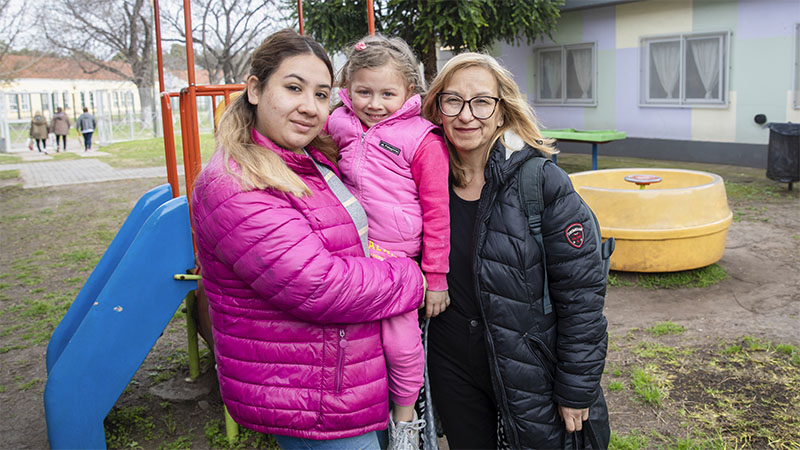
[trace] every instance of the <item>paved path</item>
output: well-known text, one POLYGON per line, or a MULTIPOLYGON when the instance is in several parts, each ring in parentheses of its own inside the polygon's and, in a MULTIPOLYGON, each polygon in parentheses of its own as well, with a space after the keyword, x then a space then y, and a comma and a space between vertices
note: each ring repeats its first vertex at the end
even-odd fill
MULTIPOLYGON (((0 164, 0 171, 15 170, 20 170, 20 177, 24 180, 23 188, 31 188, 75 184, 139 178, 163 178, 166 183, 166 167, 160 167, 125 169, 115 169, 95 157, 105 155, 101 152, 80 152, 81 159, 60 161, 52 161, 52 157, 37 153, 17 152, 9 153, 20 156, 31 162, 14 164, 0 164)), ((183 168, 179 165, 178 173, 183 174, 183 168)))

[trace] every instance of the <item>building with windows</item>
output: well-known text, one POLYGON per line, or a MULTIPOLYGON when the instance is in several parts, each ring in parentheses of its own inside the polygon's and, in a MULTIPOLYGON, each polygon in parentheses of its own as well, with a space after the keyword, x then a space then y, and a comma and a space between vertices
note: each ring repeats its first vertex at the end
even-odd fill
MULTIPOLYGON (((768 122, 800 122, 800 0, 645 0, 633 1, 567 0, 553 37, 529 46, 497 45, 493 52, 515 75, 517 81, 535 109, 544 128, 569 128, 594 130, 615 129, 626 132, 628 139, 605 144, 601 149, 602 154, 766 167, 769 130, 754 119, 762 113, 768 122)), ((579 143, 562 143, 560 149, 570 152, 588 152, 590 147, 579 143)))

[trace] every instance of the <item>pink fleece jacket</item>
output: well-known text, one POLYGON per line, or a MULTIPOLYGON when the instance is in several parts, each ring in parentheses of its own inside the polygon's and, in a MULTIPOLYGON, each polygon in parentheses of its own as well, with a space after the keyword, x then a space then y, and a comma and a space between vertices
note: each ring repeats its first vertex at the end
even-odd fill
POLYGON ((346 89, 341 89, 338 94, 344 105, 332 112, 325 127, 340 148, 341 158, 339 164, 343 180, 365 209, 369 220, 369 237, 375 244, 397 255, 415 257, 422 253, 421 266, 431 290, 447 290, 446 276, 449 264, 448 152, 443 139, 433 132, 437 127, 420 116, 421 100, 419 94, 409 98, 401 108, 388 118, 366 130, 355 114, 346 89))
MULTIPOLYGON (((315 439, 332 439, 348 437, 386 428, 388 419, 387 376, 380 336, 380 320, 416 309, 423 297, 421 270, 408 258, 378 260, 364 257, 358 233, 347 211, 332 193, 309 157, 283 150, 253 130, 253 141, 278 155, 309 187, 313 195, 298 197, 271 189, 243 191, 237 179, 226 172, 220 151, 214 155, 195 182, 192 215, 199 258, 210 307, 220 388, 223 401, 236 422, 260 432, 315 439)), ((310 154, 318 162, 331 166, 320 153, 310 148, 310 154)))

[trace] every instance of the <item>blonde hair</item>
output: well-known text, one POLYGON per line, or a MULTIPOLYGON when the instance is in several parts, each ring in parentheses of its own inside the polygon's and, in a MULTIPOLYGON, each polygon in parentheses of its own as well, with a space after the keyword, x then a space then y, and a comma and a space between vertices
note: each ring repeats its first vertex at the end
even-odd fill
MULTIPOLYGON (((497 82, 500 100, 495 114, 502 114, 503 123, 495 132, 486 151, 485 160, 488 160, 490 151, 498 140, 505 146, 507 145, 503 136, 507 131, 513 131, 527 144, 547 155, 557 153, 553 145, 553 140, 542 136, 535 114, 513 79, 513 75, 494 58, 486 54, 469 52, 457 55, 448 61, 434 79, 425 97, 422 107, 422 116, 437 125, 442 126, 442 115, 437 106, 437 94, 443 91, 457 71, 471 67, 481 67, 490 72, 497 82)), ((464 167, 450 141, 445 137, 450 156, 450 167, 457 186, 463 186, 466 181, 464 167)), ((510 151, 516 151, 520 148, 506 148, 510 151)))
MULTIPOLYGON (((222 115, 215 137, 216 151, 222 153, 225 168, 228 173, 240 180, 242 190, 253 190, 270 188, 290 193, 298 197, 311 194, 310 189, 296 173, 290 169, 279 155, 254 143, 251 134, 257 119, 257 107, 249 102, 245 89, 241 95, 231 96, 231 102, 222 115), (238 173, 232 169, 230 163, 232 159, 239 169, 238 173)), ((269 78, 286 58, 312 53, 326 64, 333 85, 333 69, 327 54, 317 42, 306 36, 301 36, 289 28, 272 34, 257 47, 252 54, 249 75, 254 76, 259 80, 260 90, 264 88, 269 78)), ((338 157, 338 148, 329 136, 320 134, 309 143, 325 155, 334 165, 338 157)))
POLYGON ((353 76, 359 69, 374 69, 390 63, 400 72, 407 85, 413 85, 413 93, 420 94, 425 91, 424 78, 421 73, 418 61, 410 47, 403 39, 396 37, 388 38, 379 34, 372 36, 366 36, 348 47, 346 51, 347 60, 339 73, 339 86, 348 89, 353 76))

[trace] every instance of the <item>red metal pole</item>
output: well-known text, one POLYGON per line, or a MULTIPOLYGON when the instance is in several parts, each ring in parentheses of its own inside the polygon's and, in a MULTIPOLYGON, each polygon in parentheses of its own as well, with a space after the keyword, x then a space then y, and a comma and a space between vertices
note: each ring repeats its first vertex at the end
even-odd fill
POLYGON ((368 29, 369 35, 374 36, 375 34, 375 28, 374 11, 373 0, 367 0, 368 16, 368 29))
POLYGON ((302 0, 297 0, 298 8, 299 33, 300 35, 304 35, 304 21, 303 17, 302 0))
POLYGON ((162 132, 164 141, 166 166, 168 181, 172 188, 173 198, 180 195, 179 181, 177 175, 177 167, 174 144, 174 134, 172 126, 172 113, 169 96, 165 96, 165 85, 164 78, 161 34, 159 0, 153 0, 154 14, 154 20, 156 36, 157 58, 158 76, 162 118, 162 132))

